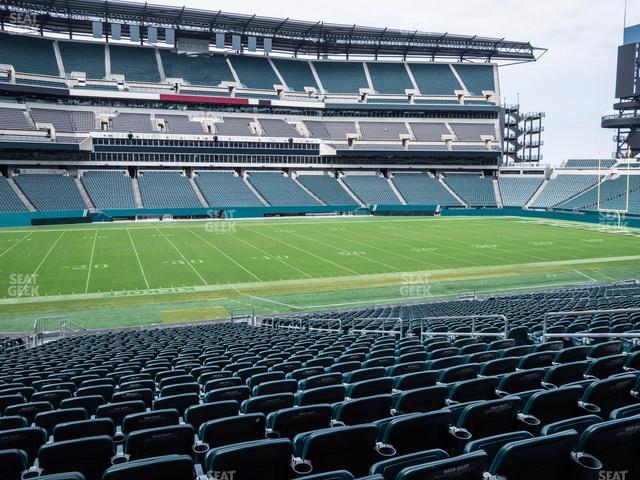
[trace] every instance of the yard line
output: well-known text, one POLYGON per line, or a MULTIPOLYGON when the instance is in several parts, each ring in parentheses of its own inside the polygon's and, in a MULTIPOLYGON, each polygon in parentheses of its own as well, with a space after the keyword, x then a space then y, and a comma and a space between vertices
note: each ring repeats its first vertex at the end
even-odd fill
POLYGON ((168 237, 158 229, 156 229, 160 234, 167 242, 173 246, 173 247, 183 259, 186 263, 189 266, 202 282, 205 285, 209 285, 208 283, 195 268, 193 265, 182 253, 168 237))
POLYGON ((16 246, 20 243, 25 239, 30 236, 33 232, 29 232, 29 233, 13 244, 10 247, 0 254, 0 257, 4 256, 7 253, 16 246))
POLYGON ((260 278, 241 264, 219 248, 189 228, 186 229, 200 239, 206 243, 235 264, 254 278, 258 281, 262 281, 260 278))
POLYGON ((93 262, 95 247, 96 242, 98 234, 98 230, 96 228, 95 233, 95 235, 93 241, 91 253, 89 266, 87 278, 86 280, 85 293, 88 293, 88 289, 90 280, 91 273, 93 266, 93 262))
MULTIPOLYGON (((411 257, 395 252, 378 247, 359 241, 348 238, 342 238, 334 234, 323 232, 323 235, 333 237, 347 241, 356 244, 360 245, 366 248, 371 248, 382 252, 387 255, 392 255, 400 257, 409 260, 413 262, 417 261, 426 265, 437 268, 443 268, 442 266, 413 257, 411 257)), ((379 238, 381 240, 385 240, 380 238, 379 238)))
POLYGON ((598 281, 594 278, 576 269, 573 269, 574 272, 577 273, 582 276, 594 282, 596 282, 598 281))
MULTIPOLYGON (((321 245, 336 249, 336 252, 345 251, 343 248, 337 247, 330 244, 321 242, 312 238, 299 234, 300 233, 291 232, 291 234, 312 242, 316 243, 320 243, 321 245)), ((370 262, 375 263, 389 269, 401 272, 403 270, 401 269, 369 257, 365 256, 358 256, 358 258, 364 259, 370 262)), ((364 244, 357 242, 351 242, 362 246, 364 244)), ((369 248, 368 244, 363 246, 369 248)), ((323 235, 330 235, 323 232, 323 235)), ((345 238, 344 240, 350 241, 345 238)))
POLYGON ((141 262, 139 255, 131 234, 128 228, 126 230, 130 239, 131 244, 133 248, 139 267, 146 285, 147 289, 151 288, 150 287, 148 282, 143 268, 141 262))
POLYGON ((273 300, 268 299, 261 297, 250 295, 246 295, 247 297, 259 300, 276 304, 280 305, 296 310, 303 310, 303 308, 298 307, 284 303, 273 300))
POLYGON ((314 277, 301 269, 290 263, 280 258, 276 255, 272 255, 268 252, 256 246, 251 242, 242 238, 238 237, 237 239, 255 249, 265 255, 273 258, 288 267, 297 271, 303 275, 308 278, 314 278, 314 277))
POLYGON ((359 275, 361 274, 351 269, 331 261, 300 248, 294 245, 289 244, 270 235, 264 233, 260 233, 256 231, 253 232, 276 241, 290 248, 292 248, 314 257, 341 269, 349 272, 355 275, 359 275))
POLYGON ((30 276, 25 284, 22 288, 18 293, 17 297, 20 297, 27 287, 35 277, 40 269, 60 240, 64 235, 67 231, 62 231, 62 232, 57 239, 50 248, 36 269, 30 276))

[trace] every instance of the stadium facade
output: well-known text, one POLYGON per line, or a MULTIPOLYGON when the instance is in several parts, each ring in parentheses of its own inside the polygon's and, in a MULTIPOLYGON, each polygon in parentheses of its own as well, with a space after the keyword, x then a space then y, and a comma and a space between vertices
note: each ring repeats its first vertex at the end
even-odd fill
MULTIPOLYGON (((0 48, 0 165, 2 169, 0 204, 6 224, 77 219, 92 220, 168 214, 177 217, 248 216, 385 211, 445 212, 452 209, 513 207, 546 210, 595 211, 593 195, 599 177, 594 161, 572 161, 555 170, 539 165, 543 114, 524 114, 500 101, 499 65, 534 61, 545 51, 525 42, 469 36, 326 24, 119 2, 52 2, 45 7, 39 2, 7 2, 1 18, 0 48)), ((603 203, 618 204, 625 193, 610 181, 603 203)), ((638 213, 638 177, 633 176, 630 214, 638 213)), ((605 180, 617 180, 616 163, 608 162, 605 180)))

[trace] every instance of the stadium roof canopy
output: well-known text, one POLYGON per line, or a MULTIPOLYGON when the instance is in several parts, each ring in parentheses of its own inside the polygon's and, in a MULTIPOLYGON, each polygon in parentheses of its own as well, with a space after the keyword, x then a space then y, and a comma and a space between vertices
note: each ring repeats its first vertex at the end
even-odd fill
POLYGON ((37 1, 5 0, 0 11, 0 22, 4 25, 11 22, 11 12, 36 14, 36 26, 41 33, 50 32, 76 34, 91 34, 91 21, 172 28, 176 29, 177 35, 195 38, 211 38, 215 33, 238 34, 245 38, 249 36, 271 38, 273 51, 295 55, 338 56, 348 56, 444 58, 463 60, 508 61, 523 62, 534 61, 547 50, 534 47, 528 42, 509 41, 504 39, 441 33, 433 33, 385 28, 303 21, 196 9, 184 7, 164 6, 118 0, 53 0, 37 1))

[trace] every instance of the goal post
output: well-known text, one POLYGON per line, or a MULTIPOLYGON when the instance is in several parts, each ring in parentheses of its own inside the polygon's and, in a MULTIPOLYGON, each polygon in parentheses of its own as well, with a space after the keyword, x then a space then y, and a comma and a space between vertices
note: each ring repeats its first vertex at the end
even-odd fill
POLYGON ((631 153, 630 147, 627 151, 627 167, 625 187, 625 191, 624 208, 615 209, 615 208, 603 208, 602 190, 601 187, 603 181, 602 168, 602 160, 600 155, 598 159, 598 170, 597 193, 597 211, 601 214, 606 214, 615 215, 617 228, 620 228, 622 224, 622 217, 628 213, 630 200, 630 175, 631 153))

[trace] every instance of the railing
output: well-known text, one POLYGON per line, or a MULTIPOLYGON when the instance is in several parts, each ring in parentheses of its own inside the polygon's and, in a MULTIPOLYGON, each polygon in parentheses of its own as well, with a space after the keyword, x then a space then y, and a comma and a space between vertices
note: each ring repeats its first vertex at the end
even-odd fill
POLYGON ((35 345, 42 344, 47 340, 65 337, 71 335, 81 332, 87 332, 88 330, 78 324, 63 317, 43 317, 35 320, 34 325, 34 329, 35 345))
POLYGON ((230 313, 230 323, 248 323, 254 325, 256 321, 255 309, 251 307, 246 308, 232 309, 230 313))
POLYGON ((336 318, 328 318, 324 319, 307 319, 307 331, 317 331, 334 332, 343 333, 343 323, 342 319, 336 318), (322 325, 324 322, 326 325, 326 329, 321 326, 312 326, 312 324, 318 324, 322 325), (334 325, 337 324, 337 328, 335 328, 331 325, 334 325))
MULTIPOLYGON (((567 316, 571 315, 578 316, 603 314, 618 313, 633 313, 640 312, 640 308, 625 308, 621 309, 590 310, 576 311, 569 311, 549 312, 544 315, 543 320, 543 330, 540 339, 543 342, 550 338, 567 338, 584 339, 597 338, 640 339, 640 333, 591 333, 587 332, 567 333, 547 333, 549 319, 552 318, 567 316)), ((639 339, 633 343, 640 343, 639 339)))
POLYGON ((497 314, 499 315, 478 315, 456 316, 443 316, 425 317, 411 320, 410 329, 413 329, 413 322, 418 321, 420 329, 419 335, 421 340, 425 336, 461 337, 487 337, 508 338, 508 333, 509 321, 505 315, 497 314), (424 325, 425 321, 434 321, 436 320, 440 321, 447 320, 471 320, 471 332, 462 332, 450 331, 442 332, 424 331, 424 325), (476 320, 500 319, 504 322, 504 328, 503 332, 476 332, 476 320))
POLYGON ((388 335, 399 335, 401 338, 403 335, 403 322, 402 318, 398 317, 377 318, 375 317, 357 317, 352 319, 351 320, 351 333, 359 333, 363 334, 376 333, 388 335), (382 329, 378 329, 358 328, 357 329, 355 325, 356 321, 373 321, 377 320, 382 320, 382 329), (391 328, 388 330, 385 329, 385 325, 387 321, 395 321, 393 325, 397 325, 399 321, 400 329, 398 330, 391 328))

